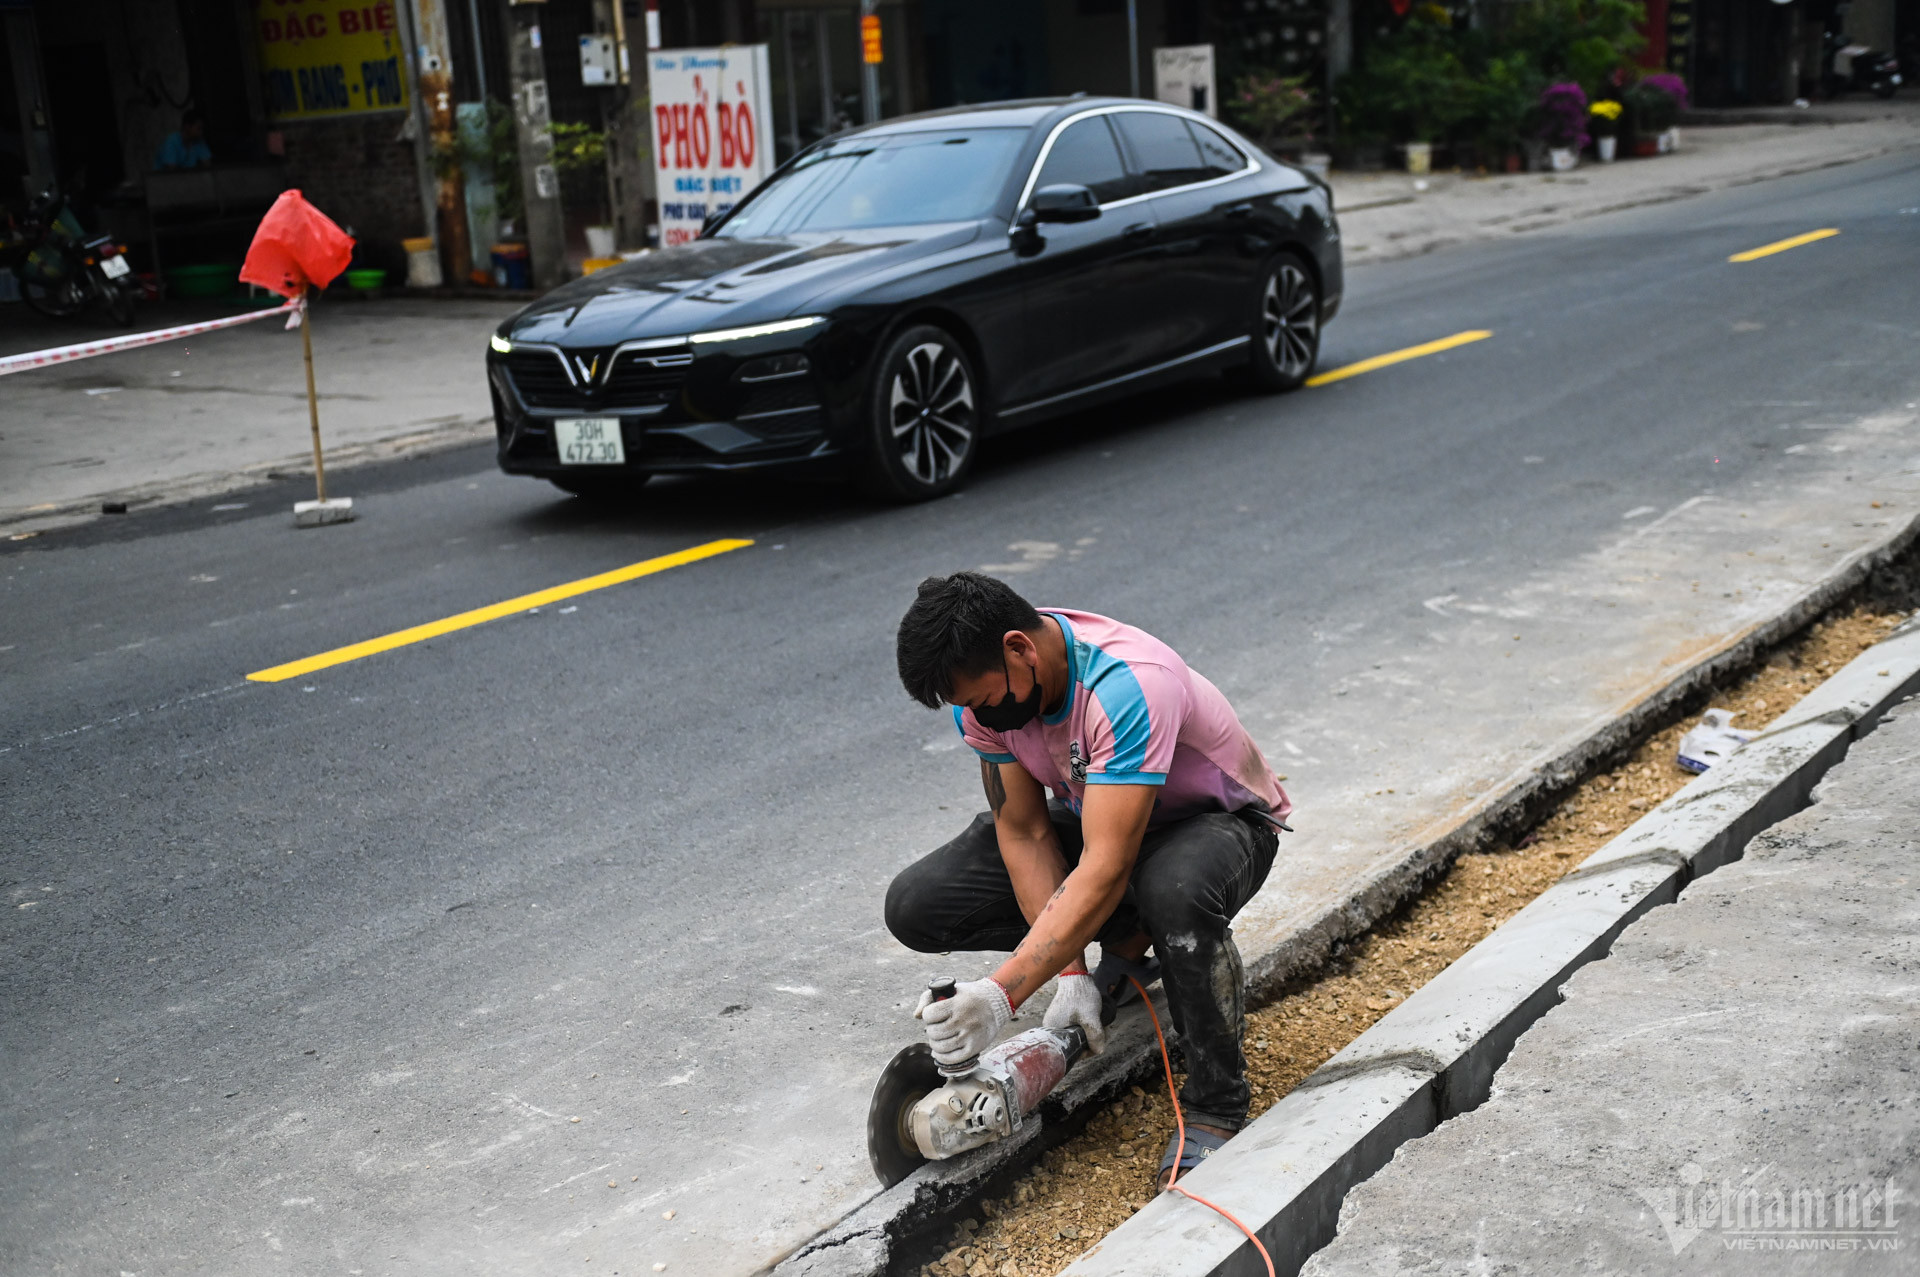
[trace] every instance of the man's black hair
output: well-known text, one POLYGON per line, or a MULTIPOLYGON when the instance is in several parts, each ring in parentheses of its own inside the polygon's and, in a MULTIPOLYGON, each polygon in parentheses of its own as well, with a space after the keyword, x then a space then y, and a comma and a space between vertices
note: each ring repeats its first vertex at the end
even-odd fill
POLYGON ((951 691, 955 675, 977 676, 1002 665, 1002 639, 1009 630, 1038 631, 1042 622, 1035 608, 1003 582, 975 572, 958 572, 946 577, 928 577, 918 586, 918 596, 902 618, 897 637, 897 665, 902 684, 912 697, 929 708, 937 708, 951 691))

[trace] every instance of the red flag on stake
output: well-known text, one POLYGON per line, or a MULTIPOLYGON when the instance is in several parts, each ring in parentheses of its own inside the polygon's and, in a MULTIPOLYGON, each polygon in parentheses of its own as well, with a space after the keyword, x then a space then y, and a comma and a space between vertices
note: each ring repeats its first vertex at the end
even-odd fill
POLYGON ((306 201, 299 190, 287 190, 280 195, 257 229, 239 276, 241 281, 255 284, 289 298, 304 292, 308 284, 324 289, 350 264, 354 238, 306 201))
POLYGON ((295 503, 295 526, 305 527, 352 520, 351 498, 327 499, 313 368, 309 316, 305 296, 309 285, 324 288, 350 264, 354 239, 305 200, 298 189, 283 191, 258 227, 238 278, 285 296, 302 298, 300 317, 315 468, 317 501, 295 503))

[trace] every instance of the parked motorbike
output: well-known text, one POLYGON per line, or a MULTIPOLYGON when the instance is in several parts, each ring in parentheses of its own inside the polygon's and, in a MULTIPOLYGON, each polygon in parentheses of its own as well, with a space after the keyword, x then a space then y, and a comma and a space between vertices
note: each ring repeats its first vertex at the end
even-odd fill
POLYGON ((11 226, 1 259, 17 279, 22 298, 35 310, 54 318, 72 318, 96 307, 121 327, 133 324, 139 285, 132 275, 125 248, 108 236, 89 236, 62 195, 51 189, 29 203, 23 219, 11 226))
POLYGON ((1837 97, 1849 91, 1869 91, 1882 98, 1891 98, 1902 82, 1899 62, 1893 54, 1876 50, 1854 42, 1844 34, 1830 34, 1826 39, 1823 81, 1827 97, 1837 97))

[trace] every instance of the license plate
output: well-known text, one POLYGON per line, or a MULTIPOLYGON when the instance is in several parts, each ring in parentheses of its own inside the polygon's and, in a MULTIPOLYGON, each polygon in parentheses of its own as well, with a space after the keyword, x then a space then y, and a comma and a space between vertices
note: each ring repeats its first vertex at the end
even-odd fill
POLYGON ((615 418, 556 419, 554 428, 559 458, 564 465, 609 465, 624 464, 625 458, 619 420, 615 418))
POLYGON ((105 257, 100 260, 101 269, 108 279, 117 279, 130 273, 130 268, 124 257, 116 255, 112 257, 105 257))

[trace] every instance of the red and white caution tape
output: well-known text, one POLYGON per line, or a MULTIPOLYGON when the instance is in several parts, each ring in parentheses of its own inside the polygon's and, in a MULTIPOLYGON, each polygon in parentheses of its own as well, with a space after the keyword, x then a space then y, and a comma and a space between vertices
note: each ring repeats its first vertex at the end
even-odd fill
POLYGON ((207 332, 233 327, 280 315, 289 315, 289 327, 294 327, 304 299, 294 298, 279 307, 264 309, 224 318, 10 356, 0 356, 0 376, 139 347, 162 343, 207 332))

